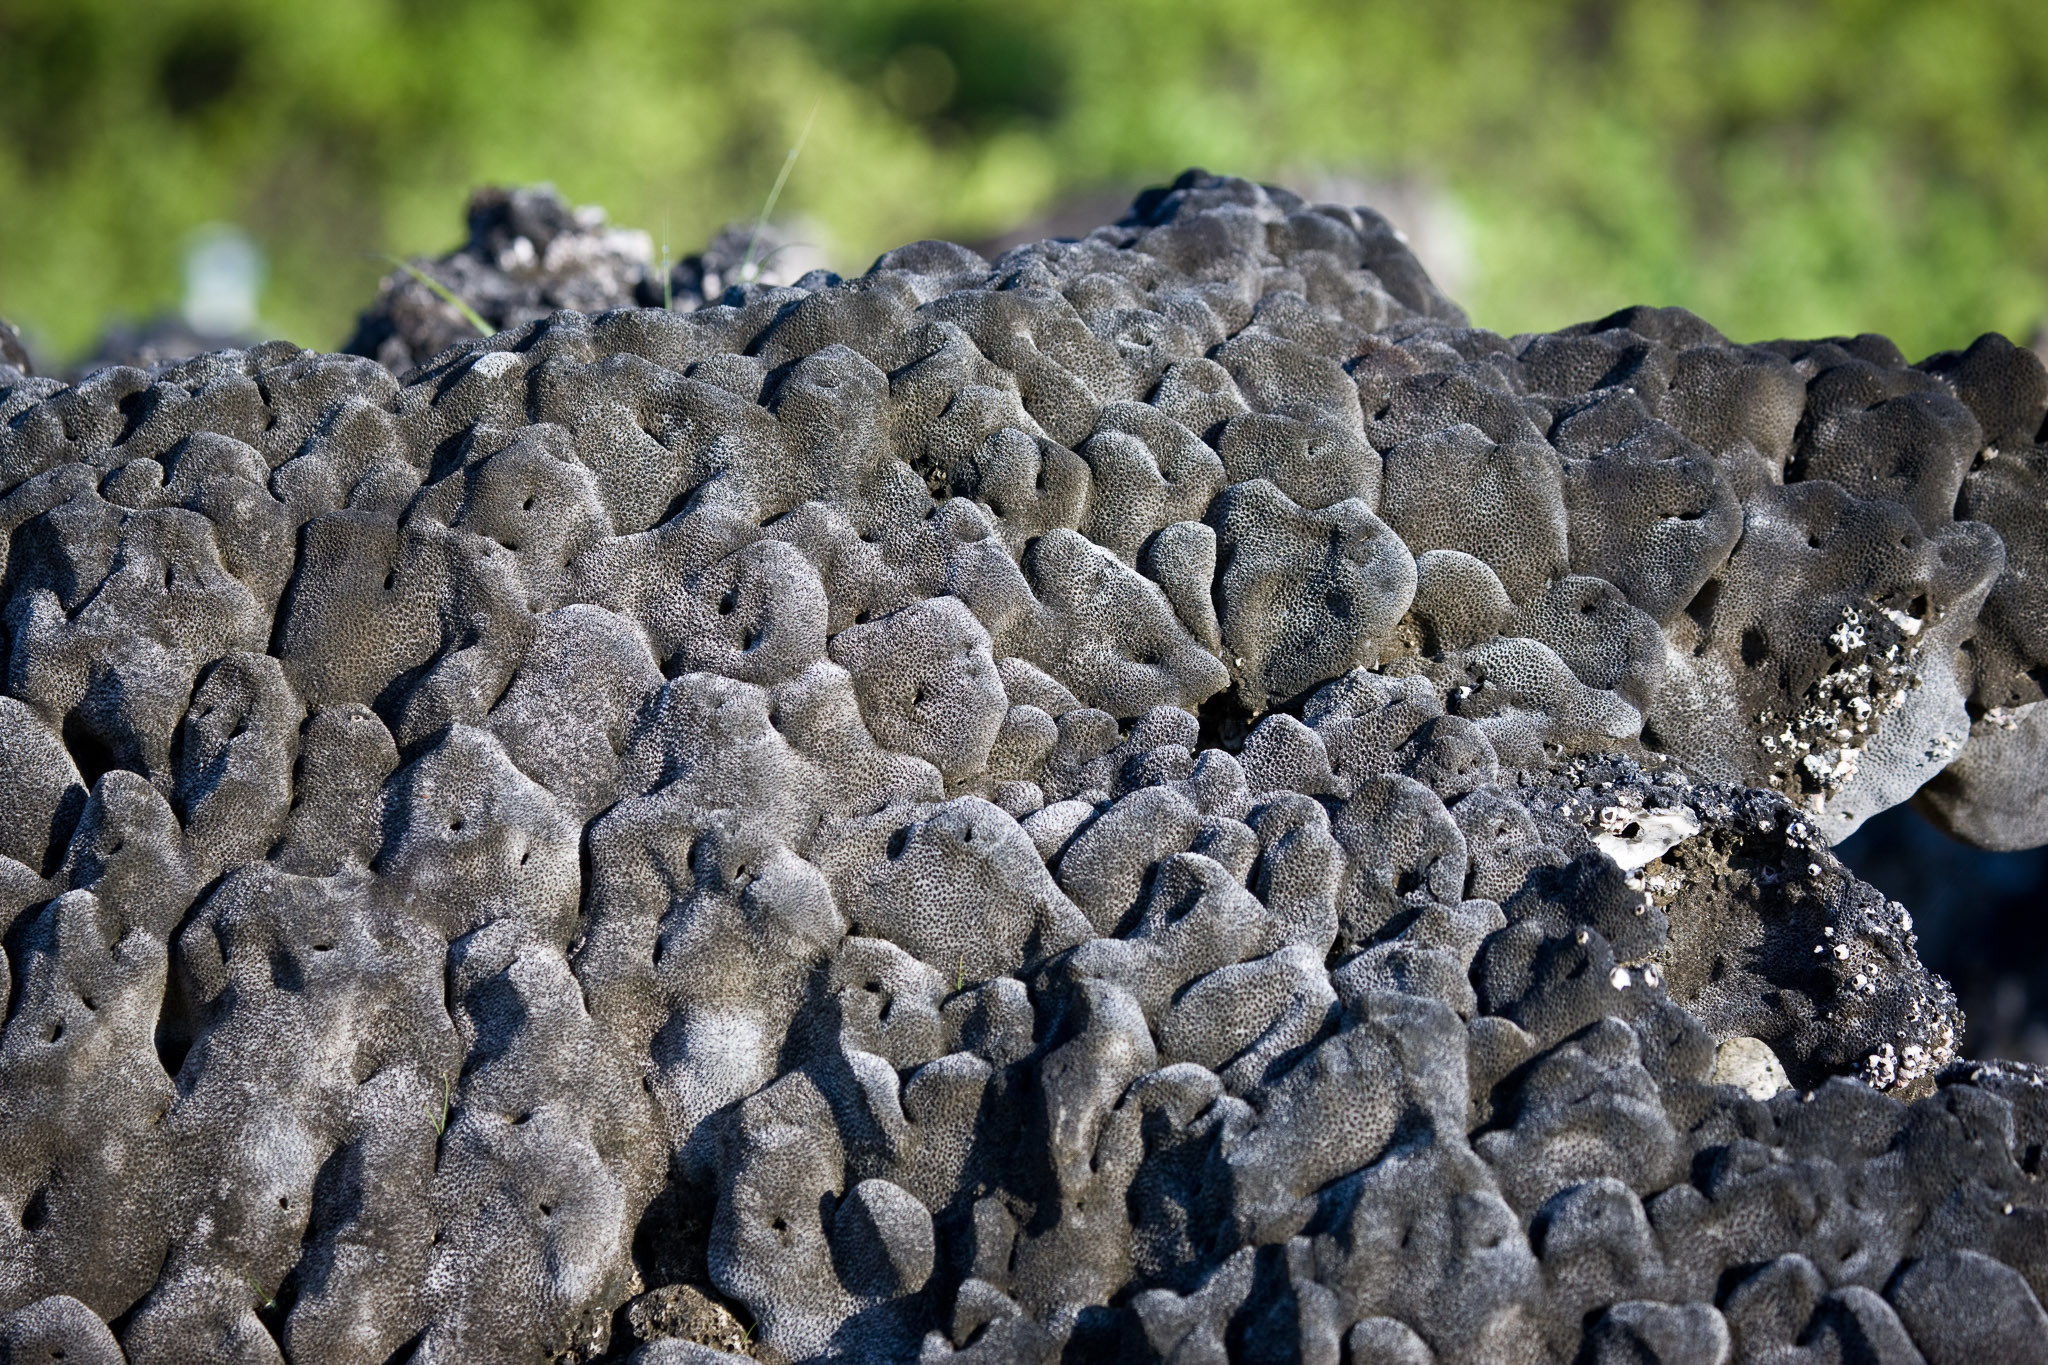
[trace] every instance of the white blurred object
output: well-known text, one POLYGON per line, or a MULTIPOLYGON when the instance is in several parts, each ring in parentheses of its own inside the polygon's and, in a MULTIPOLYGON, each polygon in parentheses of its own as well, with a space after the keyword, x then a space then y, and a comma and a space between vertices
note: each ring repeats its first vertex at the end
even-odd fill
POLYGON ((1404 173, 1380 176, 1361 172, 1307 169, 1278 177, 1276 181, 1311 202, 1370 207, 1380 213, 1397 229, 1438 288, 1454 302, 1460 301, 1473 273, 1470 220, 1445 186, 1426 176, 1404 173))
POLYGON ((244 231, 230 224, 209 224, 195 231, 186 245, 183 264, 184 294, 181 312, 185 323, 195 334, 211 337, 240 336, 253 330, 258 320, 258 299, 265 273, 264 254, 244 231))

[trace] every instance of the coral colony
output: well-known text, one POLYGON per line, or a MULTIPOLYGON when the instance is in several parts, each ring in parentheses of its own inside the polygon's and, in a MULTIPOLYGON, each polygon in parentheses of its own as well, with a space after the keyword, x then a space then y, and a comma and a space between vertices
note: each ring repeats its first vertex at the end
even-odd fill
POLYGON ((0 1358, 84 1361, 1105 1360, 1371 1362, 2015 1362, 2048 1359, 2048 1075, 1960 1058, 1954 996, 1916 957, 1910 913, 1845 872, 1829 846, 1909 797, 1961 838, 2005 849, 2048 839, 2048 376, 2000 337, 1911 366, 1881 337, 1737 345, 1682 310, 1635 309, 1549 335, 1474 330, 1378 215, 1193 171, 1108 228, 987 258, 940 241, 890 251, 864 276, 739 279, 733 241, 658 276, 641 240, 535 192, 481 196, 444 284, 498 331, 487 338, 416 278, 394 273, 349 356, 273 344, 61 384, 0 366, 0 531, 5 533, 0 870, 8 1009, 0 1060, 0 1358))

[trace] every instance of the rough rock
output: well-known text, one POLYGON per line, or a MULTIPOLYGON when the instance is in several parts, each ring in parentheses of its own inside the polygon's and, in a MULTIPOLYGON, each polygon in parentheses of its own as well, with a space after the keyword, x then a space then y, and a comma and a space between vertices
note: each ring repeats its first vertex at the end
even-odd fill
MULTIPOLYGON (((985 1359, 1463 1361, 1909 1359, 2027 1350, 2048 1293, 2048 1076, 1957 1059, 1954 997, 1916 958, 1910 913, 1847 874, 1829 844, 1979 749, 1993 710, 2033 705, 2030 487, 1979 477, 2039 450, 2040 366, 1990 342, 1913 370, 1879 338, 1737 347, 1686 313, 1638 309, 1548 336, 1473 330, 1378 216, 1194 172, 1092 235, 982 257, 943 242, 899 248, 858 279, 739 286, 702 308, 559 309, 441 350, 440 320, 390 306, 378 362, 275 345, 63 384, 0 368, 1 677, 0 906, 7 970, 0 1066, 0 1344, 104 1360, 985 1359)), ((1926 798, 1961 832, 2038 843, 2039 775, 1992 742, 1986 761, 1926 798)))
POLYGON ((567 205, 550 186, 477 190, 468 202, 468 241, 436 261, 393 270, 382 282, 377 300, 362 315, 343 352, 372 357, 396 372, 408 371, 456 342, 477 336, 477 328, 440 290, 451 294, 496 330, 541 320, 560 308, 596 313, 617 307, 644 306, 690 311, 720 300, 728 287, 740 283, 788 284, 806 274, 816 254, 774 223, 729 226, 706 247, 671 264, 657 258, 656 245, 646 232, 610 227, 601 207, 567 205), (441 290, 423 281, 414 271, 427 275, 441 290))

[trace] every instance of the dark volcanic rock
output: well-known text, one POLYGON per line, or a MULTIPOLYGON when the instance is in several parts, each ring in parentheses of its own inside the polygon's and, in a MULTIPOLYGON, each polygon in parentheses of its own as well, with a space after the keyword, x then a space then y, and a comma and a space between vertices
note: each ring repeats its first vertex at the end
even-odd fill
MULTIPOLYGON (((402 381, 372 360, 269 346, 62 385, 0 368, 0 529, 7 537, 0 853, 8 1012, 0 1052, 0 1327, 5 1351, 90 1359, 597 1360, 815 1359, 1475 1361, 2031 1359, 2048 1290, 2048 1078, 2024 1066, 1958 1063, 1953 995, 1917 961, 1909 912, 1844 872, 1828 845, 1992 738, 1992 756, 1938 797, 1954 828, 2038 843, 2041 770, 2000 756, 2031 721, 2034 512, 1990 471, 2032 458, 2041 371, 1991 343, 1911 369, 1878 338, 1736 347, 1689 314, 1637 309, 1558 334, 1507 339, 1470 328, 1378 216, 1194 172, 1111 228, 986 259, 940 242, 899 248, 861 279, 740 288, 697 310, 558 311, 441 352, 402 381)), ((586 231, 515 198, 485 203, 479 243, 586 231)), ((445 340, 387 299, 379 354, 416 359, 445 340)))

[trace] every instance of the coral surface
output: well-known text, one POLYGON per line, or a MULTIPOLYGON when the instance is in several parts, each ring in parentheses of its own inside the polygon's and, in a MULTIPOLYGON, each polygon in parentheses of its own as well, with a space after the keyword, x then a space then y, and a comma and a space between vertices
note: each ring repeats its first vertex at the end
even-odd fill
POLYGON ((487 341, 431 295, 389 291, 357 337, 376 360, 270 345, 64 385, 0 366, 0 750, 0 1361, 1059 1360, 1915 1362, 2048 1360, 2048 1074, 1958 1060, 1954 996, 1918 962, 1909 911, 1845 873, 1829 845, 1911 796, 1959 835, 1998 848, 2048 839, 2048 617, 2041 364, 1995 336, 1912 367, 1880 337, 1742 347, 1679 310, 1632 309, 1561 333, 1506 338, 1471 328, 1377 215, 1193 171, 1109 228, 987 259, 938 241, 892 250, 870 270, 642 307, 649 277, 548 244, 606 239, 544 196, 479 198, 470 253, 509 284, 487 341))

